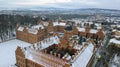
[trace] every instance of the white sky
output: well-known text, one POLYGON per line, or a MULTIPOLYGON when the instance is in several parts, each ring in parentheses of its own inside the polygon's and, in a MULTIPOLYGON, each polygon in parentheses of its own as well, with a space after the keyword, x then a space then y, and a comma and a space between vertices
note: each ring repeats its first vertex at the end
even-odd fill
POLYGON ((42 6, 47 7, 52 7, 67 8, 101 8, 116 9, 120 9, 120 5, 118 4, 120 4, 120 0, 0 0, 0 6, 1 10, 3 8, 16 8, 21 7, 21 8, 25 7, 23 8, 32 7, 44 7, 42 6))

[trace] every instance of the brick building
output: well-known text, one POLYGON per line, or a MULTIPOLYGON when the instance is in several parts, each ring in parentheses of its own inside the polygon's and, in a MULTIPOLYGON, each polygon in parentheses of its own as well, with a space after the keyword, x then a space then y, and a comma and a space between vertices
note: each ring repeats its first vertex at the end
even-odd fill
POLYGON ((44 37, 45 35, 46 37, 46 33, 43 32, 47 31, 40 25, 35 25, 37 26, 34 26, 30 28, 23 26, 19 26, 16 31, 17 37, 17 39, 19 39, 23 41, 25 41, 29 43, 35 43, 43 39, 44 37), (38 28, 40 29, 37 29, 38 28))
POLYGON ((25 41, 29 43, 36 43, 44 39, 45 38, 47 38, 50 34, 50 33, 54 31, 53 29, 53 25, 51 20, 50 19, 48 26, 47 27, 43 25, 40 24, 29 27, 23 26, 18 26, 16 30, 17 38, 18 39, 23 40, 21 41, 25 41))
POLYGON ((22 26, 18 26, 16 30, 17 38, 18 39, 31 43, 38 43, 31 46, 24 48, 19 47, 17 48, 15 53, 16 55, 16 65, 20 67, 82 67, 90 67, 91 63, 92 64, 94 58, 95 48, 96 50, 96 45, 93 39, 95 38, 98 40, 102 40, 104 37, 104 33, 101 28, 98 28, 98 30, 92 29, 90 27, 88 23, 86 26, 86 28, 80 28, 76 26, 68 25, 66 23, 59 20, 57 21, 59 22, 52 22, 52 20, 51 20, 48 22, 41 22, 40 20, 39 25, 32 26, 30 27, 22 26), (59 33, 63 33, 61 38, 59 33), (81 41, 81 43, 77 43, 80 41, 81 41), (47 25, 45 24, 47 23, 47 25), (82 39, 81 37, 82 35, 82 39))
POLYGON ((58 40, 60 39, 56 36, 52 36, 54 37, 51 37, 40 42, 42 43, 39 45, 38 44, 30 46, 25 48, 21 48, 19 47, 17 48, 15 54, 16 52, 16 65, 20 67, 74 67, 78 66, 81 67, 79 66, 86 67, 90 67, 90 66, 92 63, 94 58, 95 48, 95 43, 91 40, 93 39, 88 39, 85 43, 80 45, 77 44, 76 45, 74 40, 70 41, 69 41, 65 39, 62 39, 58 40), (38 46, 43 45, 46 47, 44 47, 40 49, 39 49, 40 47, 38 46), (48 44, 45 44, 45 42, 48 43, 48 44), (49 44, 50 42, 52 44, 49 44))
POLYGON ((38 24, 39 25, 35 25, 30 27, 22 26, 18 26, 16 30, 17 38, 18 39, 23 40, 21 41, 25 41, 31 43, 36 43, 44 39, 45 38, 47 38, 49 36, 53 35, 53 34, 61 32, 62 33, 65 35, 67 36, 65 37, 69 37, 73 34, 80 35, 88 38, 90 37, 91 39, 91 37, 96 39, 103 40, 104 36, 104 32, 103 32, 102 28, 99 27, 98 30, 92 29, 91 30, 89 23, 85 25, 87 26, 84 28, 82 28, 75 26, 70 27, 73 29, 71 30, 65 30, 68 26, 68 29, 70 29, 69 26, 71 25, 67 25, 67 23, 61 21, 61 17, 60 19, 59 17, 58 22, 54 22, 51 20, 47 22, 40 21, 39 19, 38 24))
POLYGON ((88 37, 98 39, 100 40, 103 40, 104 38, 104 32, 101 27, 98 27, 97 31, 96 29, 91 29, 89 23, 88 25, 87 23, 85 28, 79 28, 78 26, 79 35, 86 37, 90 38, 88 37))

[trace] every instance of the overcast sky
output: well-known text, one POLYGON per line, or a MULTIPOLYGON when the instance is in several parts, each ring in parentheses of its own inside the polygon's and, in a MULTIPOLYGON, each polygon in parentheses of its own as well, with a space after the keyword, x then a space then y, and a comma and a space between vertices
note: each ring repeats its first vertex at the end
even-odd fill
POLYGON ((24 8, 39 7, 52 7, 67 8, 100 8, 115 9, 119 9, 120 11, 120 0, 0 0, 0 9, 9 8, 9 9, 12 8, 10 9, 15 8, 24 8))

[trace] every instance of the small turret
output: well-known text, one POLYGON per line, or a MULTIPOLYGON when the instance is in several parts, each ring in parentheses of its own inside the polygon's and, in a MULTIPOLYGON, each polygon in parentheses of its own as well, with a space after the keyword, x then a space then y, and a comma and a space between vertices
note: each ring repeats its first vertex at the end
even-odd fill
POLYGON ((102 40, 104 37, 104 33, 101 27, 97 29, 99 30, 98 31, 97 34, 99 39, 102 40))
POLYGON ((88 33, 89 33, 90 30, 90 26, 88 22, 86 25, 85 32, 88 33))
POLYGON ((78 30, 76 26, 74 26, 73 30, 73 34, 77 35, 78 34, 78 30))

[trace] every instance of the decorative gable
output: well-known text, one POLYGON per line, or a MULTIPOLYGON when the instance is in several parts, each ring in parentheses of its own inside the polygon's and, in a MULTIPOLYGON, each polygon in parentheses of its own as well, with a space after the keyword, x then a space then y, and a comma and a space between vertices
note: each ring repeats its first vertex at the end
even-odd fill
POLYGON ((18 46, 15 52, 17 56, 18 55, 22 57, 25 57, 24 53, 22 51, 21 47, 18 46))

